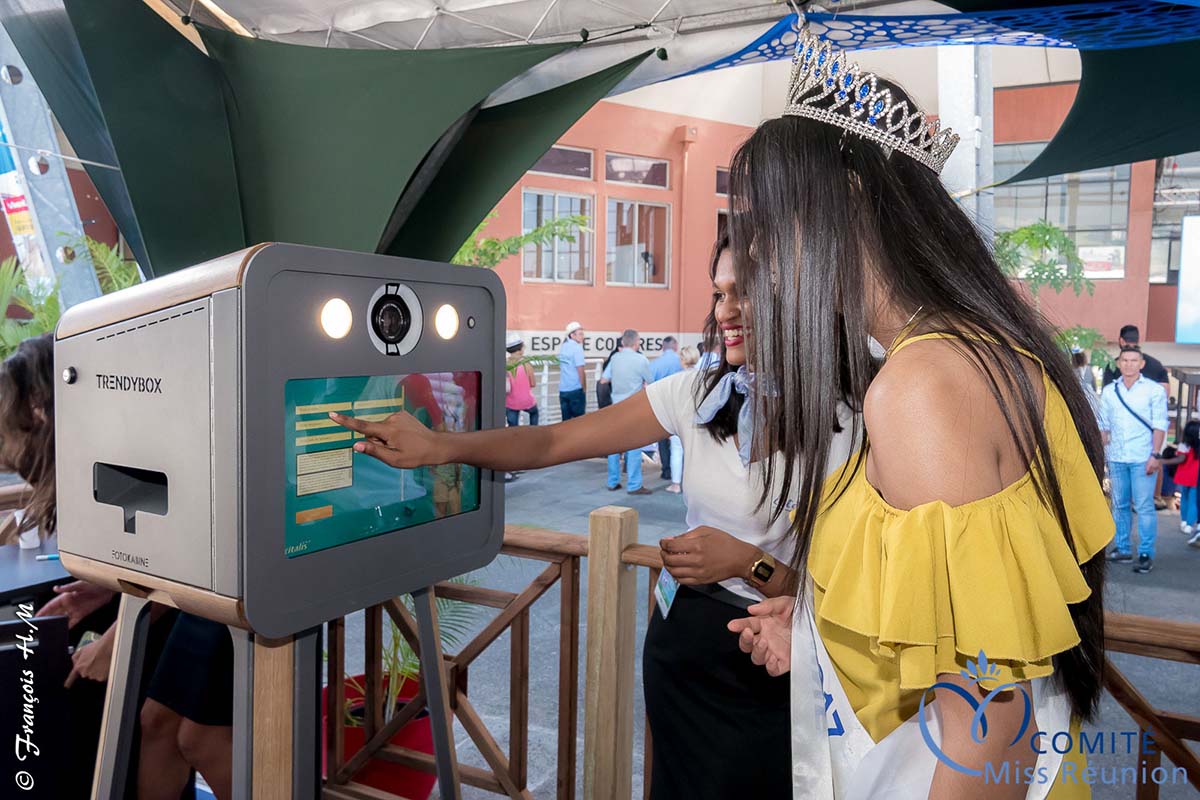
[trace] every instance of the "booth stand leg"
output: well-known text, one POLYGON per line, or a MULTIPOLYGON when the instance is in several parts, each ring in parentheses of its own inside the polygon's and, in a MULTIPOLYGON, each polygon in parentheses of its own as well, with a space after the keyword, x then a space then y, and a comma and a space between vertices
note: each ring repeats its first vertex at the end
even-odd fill
POLYGON ((235 800, 316 800, 320 787, 319 740, 320 628, 281 640, 268 640, 231 627, 234 644, 233 796, 235 800))
POLYGON ((442 800, 460 800, 461 794, 453 732, 453 724, 434 596, 432 586, 412 591, 416 615, 422 667, 421 671, 430 717, 439 790, 442 800))
POLYGON ((129 763, 139 711, 138 701, 150 622, 148 600, 124 593, 120 600, 114 646, 110 665, 92 793, 93 800, 125 797, 129 763))

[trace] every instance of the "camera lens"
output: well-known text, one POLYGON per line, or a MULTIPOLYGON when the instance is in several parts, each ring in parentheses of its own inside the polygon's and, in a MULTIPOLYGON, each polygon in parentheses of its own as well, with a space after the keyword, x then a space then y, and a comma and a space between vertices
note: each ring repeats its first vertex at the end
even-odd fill
POLYGON ((381 341, 389 345, 397 345, 405 336, 411 327, 411 315, 405 301, 395 294, 385 294, 376 302, 371 314, 371 320, 374 331, 381 341))

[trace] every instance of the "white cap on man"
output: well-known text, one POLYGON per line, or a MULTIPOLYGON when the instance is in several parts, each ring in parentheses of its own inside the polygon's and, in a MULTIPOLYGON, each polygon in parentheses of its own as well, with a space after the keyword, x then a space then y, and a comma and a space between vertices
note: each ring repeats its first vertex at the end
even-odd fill
POLYGON ((566 335, 569 336, 575 332, 583 327, 578 321, 572 321, 567 324, 565 331, 566 335))
POLYGON ((523 345, 523 340, 520 334, 516 333, 508 333, 506 339, 506 349, 512 349, 523 345))

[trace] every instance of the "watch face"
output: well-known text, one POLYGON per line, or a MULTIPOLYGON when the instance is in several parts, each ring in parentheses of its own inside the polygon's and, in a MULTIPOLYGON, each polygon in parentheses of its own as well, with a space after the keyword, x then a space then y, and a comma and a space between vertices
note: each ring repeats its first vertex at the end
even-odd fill
POLYGON ((772 566, 761 560, 760 562, 756 563, 753 572, 755 578, 761 581, 766 582, 772 577, 774 570, 772 566))

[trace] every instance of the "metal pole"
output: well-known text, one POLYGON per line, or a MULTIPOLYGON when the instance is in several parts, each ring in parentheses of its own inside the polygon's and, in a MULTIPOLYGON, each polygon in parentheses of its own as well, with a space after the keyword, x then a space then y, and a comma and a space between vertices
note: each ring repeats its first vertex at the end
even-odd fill
POLYGON ((116 625, 116 634, 110 666, 98 753, 94 774, 92 800, 106 800, 125 797, 130 758, 139 711, 139 695, 150 622, 149 612, 150 600, 122 593, 116 625))
POLYGON ((412 592, 416 614, 421 663, 421 672, 431 724, 440 797, 444 800, 461 800, 461 787, 459 781, 450 707, 433 588, 427 587, 412 592))
POLYGON ((993 92, 990 48, 985 46, 956 45, 938 47, 938 115, 941 126, 953 128, 961 137, 960 143, 942 171, 942 180, 948 191, 954 193, 970 192, 960 201, 964 209, 980 229, 990 238, 994 230, 994 206, 992 190, 976 191, 993 183, 993 92))

